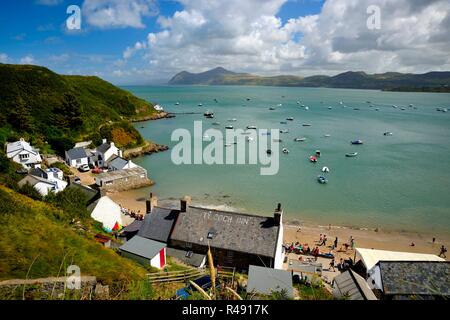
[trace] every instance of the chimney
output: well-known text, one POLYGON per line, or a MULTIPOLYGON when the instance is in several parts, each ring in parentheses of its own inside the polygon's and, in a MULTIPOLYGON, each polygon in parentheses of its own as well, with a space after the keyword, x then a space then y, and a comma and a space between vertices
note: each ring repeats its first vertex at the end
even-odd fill
POLYGON ((183 197, 185 198, 180 199, 180 212, 186 212, 187 208, 191 203, 192 202, 191 197, 187 196, 183 197))
POLYGON ((122 150, 119 149, 118 153, 119 152, 118 156, 119 154, 119 157, 123 157, 123 153, 122 150))
POLYGON ((146 201, 146 213, 150 213, 152 212, 154 207, 158 205, 158 200, 157 196, 152 193, 150 193, 150 199, 146 201))
POLYGON ((274 222, 276 226, 280 226, 282 223, 282 216, 283 212, 281 207, 281 203, 278 203, 277 207, 274 213, 274 222))
POLYGON ((103 144, 107 143, 107 139, 103 138, 105 139, 102 139, 102 144, 103 144))

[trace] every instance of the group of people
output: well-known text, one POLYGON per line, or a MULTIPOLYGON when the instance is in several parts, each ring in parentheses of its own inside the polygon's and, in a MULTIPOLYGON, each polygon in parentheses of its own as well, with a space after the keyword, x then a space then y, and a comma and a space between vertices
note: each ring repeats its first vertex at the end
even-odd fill
POLYGON ((135 218, 135 220, 142 220, 144 219, 144 215, 142 214, 141 213, 139 209, 137 212, 130 210, 126 208, 122 207, 122 205, 120 205, 121 211, 124 215, 127 215, 131 217, 131 218, 135 218))

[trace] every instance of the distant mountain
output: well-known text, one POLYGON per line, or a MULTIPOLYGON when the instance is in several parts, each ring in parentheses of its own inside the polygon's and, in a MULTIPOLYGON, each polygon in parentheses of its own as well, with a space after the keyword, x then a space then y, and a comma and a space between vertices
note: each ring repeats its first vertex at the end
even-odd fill
POLYGON ((245 73, 236 73, 220 67, 201 73, 192 73, 184 71, 174 76, 168 83, 172 85, 250 85, 273 86, 314 87, 346 88, 361 89, 374 89, 392 91, 415 91, 438 92, 450 92, 450 72, 431 72, 423 74, 405 74, 393 72, 369 75, 364 72, 354 72, 350 71, 333 76, 325 76, 321 75, 306 77, 304 78, 296 76, 285 75, 266 77, 245 73))

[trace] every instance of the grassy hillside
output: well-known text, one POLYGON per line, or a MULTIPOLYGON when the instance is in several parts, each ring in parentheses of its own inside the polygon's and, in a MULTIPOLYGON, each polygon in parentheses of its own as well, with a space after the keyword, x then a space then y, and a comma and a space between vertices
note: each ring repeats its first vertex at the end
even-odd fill
MULTIPOLYGON (((43 149, 50 148, 60 153, 65 149, 72 147, 75 140, 87 138, 96 133, 103 124, 138 118, 148 116, 156 112, 151 104, 97 77, 71 76, 59 75, 43 67, 27 65, 14 65, 0 64, 0 127, 0 141, 24 136, 43 149)), ((130 125, 131 136, 140 135, 130 125)))
POLYGON ((65 270, 70 264, 79 265, 82 275, 95 275, 101 281, 110 285, 128 284, 132 281, 142 279, 146 273, 145 269, 140 267, 130 260, 121 257, 111 250, 106 249, 92 240, 92 235, 77 231, 66 224, 66 213, 63 211, 43 202, 33 200, 0 185, 0 238, 0 279, 25 278, 28 272, 28 278, 33 278, 63 275, 64 271, 60 274, 60 269, 65 270))

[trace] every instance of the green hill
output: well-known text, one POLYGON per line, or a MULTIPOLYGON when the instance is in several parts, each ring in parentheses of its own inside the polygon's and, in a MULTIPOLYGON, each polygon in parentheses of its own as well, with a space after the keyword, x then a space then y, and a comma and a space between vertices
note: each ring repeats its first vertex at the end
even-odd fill
POLYGON ((339 74, 335 76, 325 76, 321 75, 306 77, 302 77, 285 75, 266 77, 244 73, 237 73, 226 70, 222 68, 215 68, 215 69, 200 73, 191 73, 184 71, 174 76, 168 83, 172 85, 249 85, 272 86, 307 87, 319 87, 386 90, 397 91, 419 91, 442 92, 450 92, 450 72, 431 72, 423 74, 404 74, 391 72, 382 74, 375 74, 371 75, 364 72, 347 72, 339 74))
MULTIPOLYGON (((146 117, 156 112, 151 104, 97 77, 59 75, 43 67, 27 65, 16 65, 0 64, 0 127, 0 141, 6 139, 5 132, 17 138, 19 135, 31 139, 34 144, 45 149, 46 144, 60 153, 68 147, 72 147, 74 140, 88 138, 98 139, 99 128, 106 123, 125 121, 146 117)), ((127 126, 132 136, 139 135, 132 126, 127 126)))

